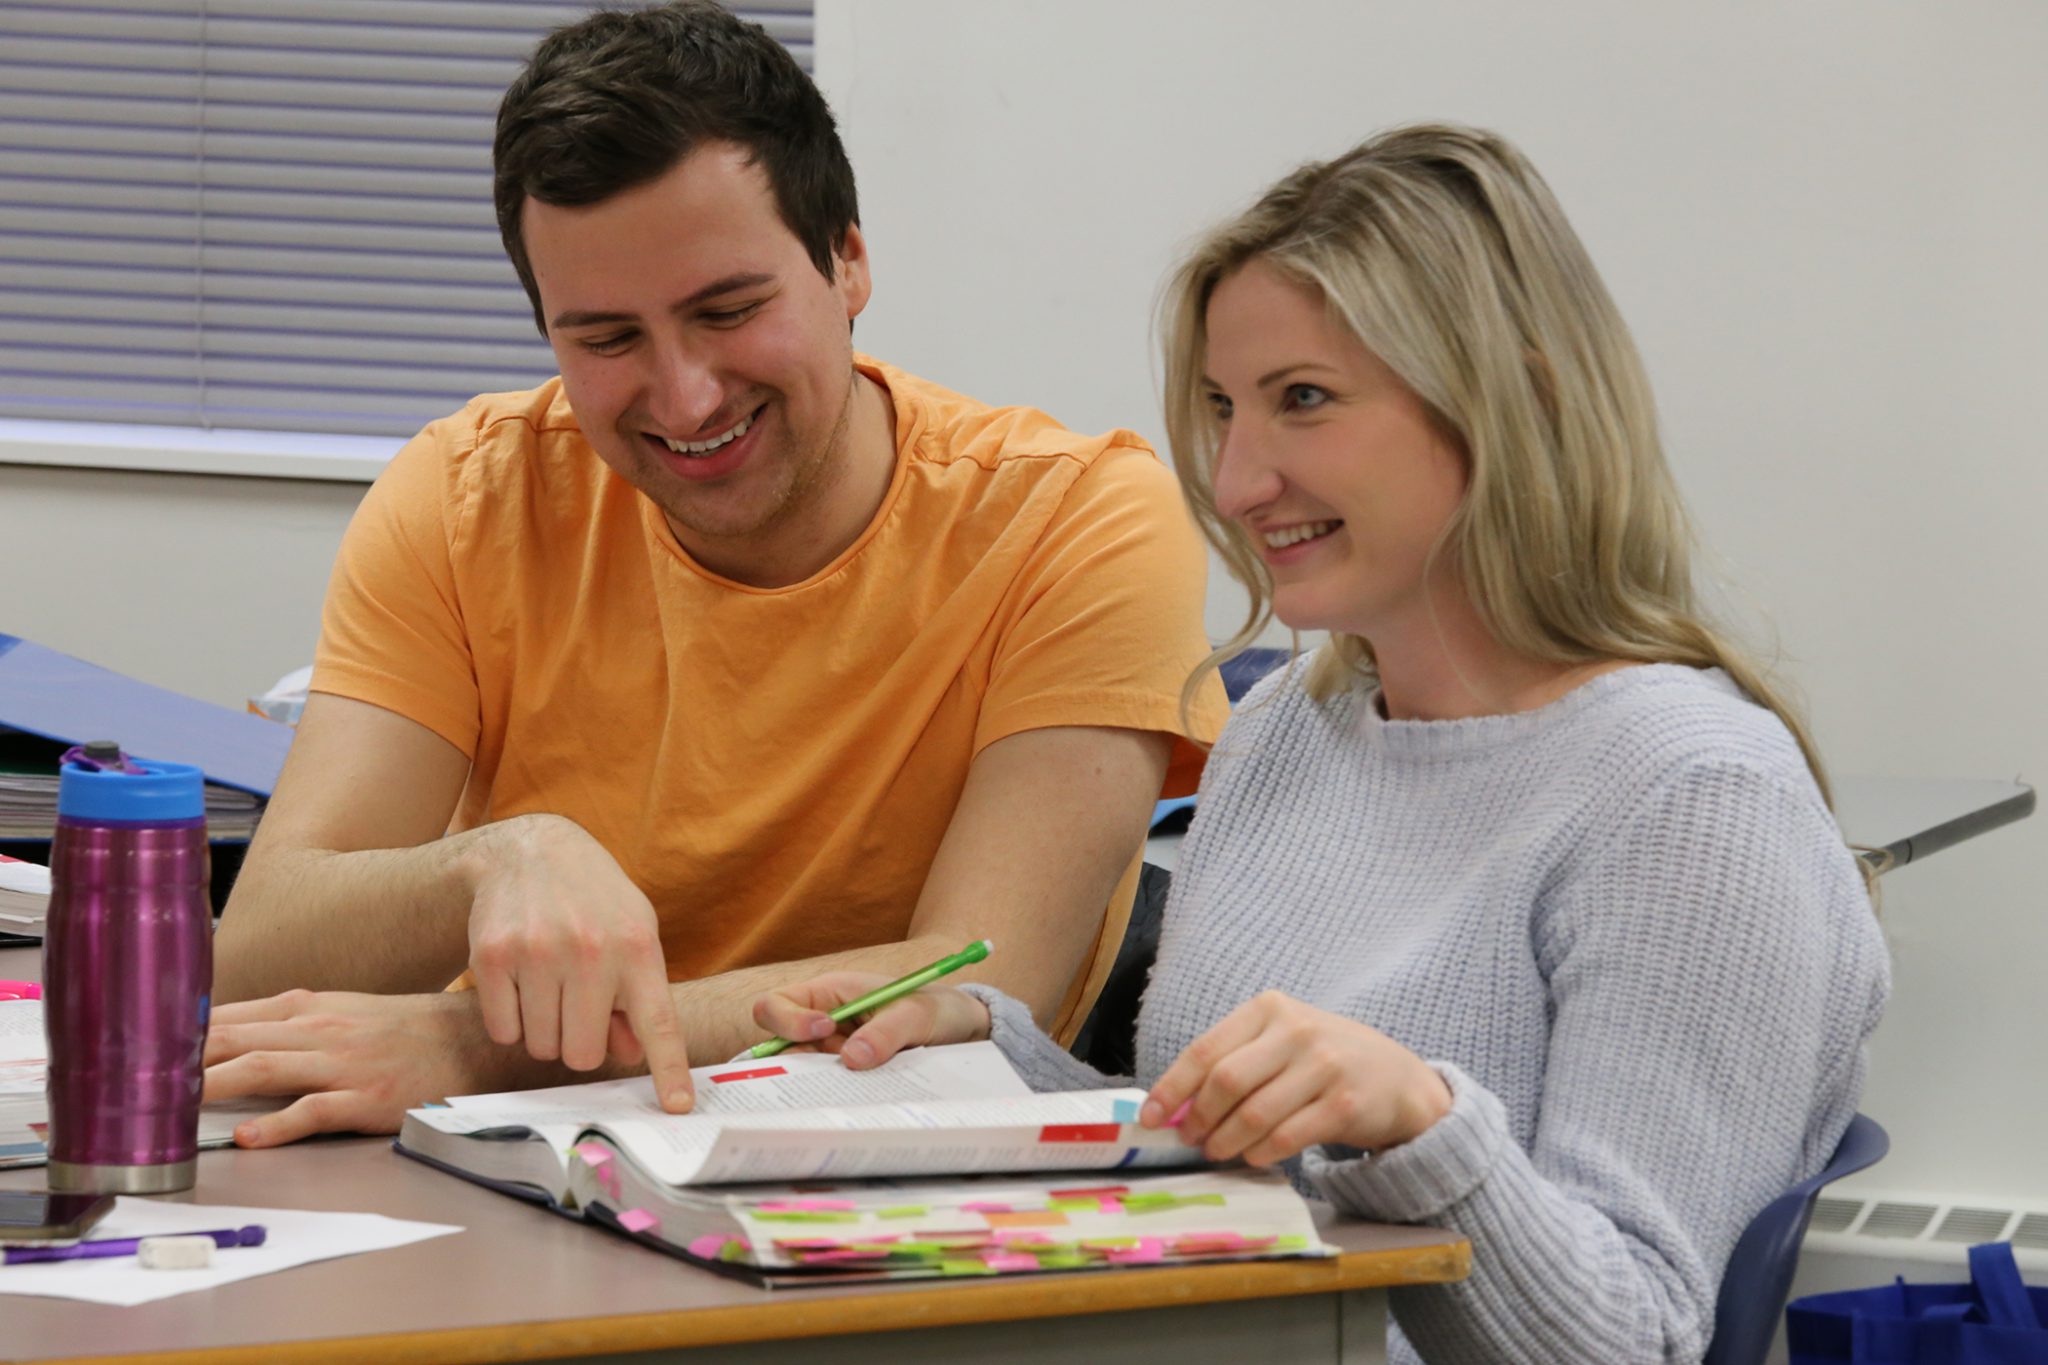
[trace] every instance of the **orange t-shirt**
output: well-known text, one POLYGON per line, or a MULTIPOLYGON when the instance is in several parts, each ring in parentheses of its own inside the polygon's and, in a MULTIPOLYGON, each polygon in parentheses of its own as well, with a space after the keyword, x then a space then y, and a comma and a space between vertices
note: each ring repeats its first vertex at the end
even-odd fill
MULTIPOLYGON (((1166 791, 1191 791, 1202 758, 1186 739, 1213 740, 1225 708, 1214 680, 1182 731, 1181 684, 1208 650, 1201 624, 1206 562, 1171 475, 1135 435, 1076 436, 1034 409, 993 409, 863 357, 859 367, 891 394, 898 464, 882 506, 860 538, 812 578, 782 589, 750 588, 704 571, 675 541, 656 506, 606 466, 584 440, 557 379, 529 392, 482 396, 408 443, 368 493, 347 532, 328 593, 312 688, 386 707, 435 731, 474 761, 451 832, 534 811, 570 817, 600 842, 656 906, 672 980, 901 940, 975 754, 998 738, 1043 726, 1116 726, 1180 734, 1166 791)), ((1054 1028, 1077 1029, 1113 960, 1127 919, 1135 862, 1054 1028)))

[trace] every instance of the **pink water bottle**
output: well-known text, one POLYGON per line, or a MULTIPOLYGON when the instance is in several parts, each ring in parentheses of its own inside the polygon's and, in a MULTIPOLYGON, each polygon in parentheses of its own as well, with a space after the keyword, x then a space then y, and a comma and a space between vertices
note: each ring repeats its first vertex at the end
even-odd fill
POLYGON ((52 1190, 154 1194, 191 1188, 195 1180, 197 1121, 212 973, 209 874, 202 773, 192 766, 127 759, 114 743, 101 741, 68 751, 62 761, 44 957, 44 1012, 48 1046, 48 1180, 52 1190))

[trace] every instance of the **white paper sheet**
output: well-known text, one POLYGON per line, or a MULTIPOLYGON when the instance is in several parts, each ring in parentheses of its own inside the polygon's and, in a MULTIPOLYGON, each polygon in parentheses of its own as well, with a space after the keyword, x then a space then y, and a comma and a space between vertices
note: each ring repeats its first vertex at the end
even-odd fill
POLYGON ((214 1230, 257 1224, 267 1228, 267 1240, 263 1246, 216 1250, 211 1268, 182 1270, 143 1270, 133 1256, 0 1266, 0 1293, 69 1298, 118 1306, 132 1306, 262 1275, 317 1261, 400 1246, 464 1230, 460 1227, 392 1219, 381 1215, 166 1203, 121 1195, 114 1210, 91 1230, 90 1241, 214 1230))
POLYGON ((43 1022, 43 1011, 41 1000, 21 1000, 17 1001, 0 1001, 0 1063, 44 1060, 47 1051, 43 1022))

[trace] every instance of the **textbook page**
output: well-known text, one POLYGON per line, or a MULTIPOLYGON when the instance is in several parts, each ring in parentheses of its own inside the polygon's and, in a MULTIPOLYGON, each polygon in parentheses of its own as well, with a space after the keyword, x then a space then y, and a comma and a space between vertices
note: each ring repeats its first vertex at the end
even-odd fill
POLYGON ((588 1128, 662 1127, 690 1120, 706 1148, 720 1119, 752 1113, 926 1099, 1024 1097, 1032 1093, 992 1042, 906 1050, 875 1070, 849 1072, 835 1055, 790 1052, 769 1060, 748 1060, 692 1069, 697 1104, 689 1115, 672 1115, 660 1108, 649 1077, 450 1098, 446 1106, 412 1110, 409 1116, 439 1132, 465 1135, 514 1126, 526 1127, 560 1153, 566 1153, 578 1134, 588 1128))
MULTIPOLYGON (((786 1053, 773 1059, 741 1061, 691 1069, 697 1102, 688 1116, 670 1115, 659 1106, 649 1076, 532 1090, 449 1098, 448 1106, 473 1118, 491 1117, 499 1123, 518 1121, 518 1115, 541 1122, 553 1119, 586 1126, 635 1119, 712 1118, 740 1113, 937 1099, 984 1099, 1033 1094, 993 1042, 982 1042, 905 1050, 880 1067, 865 1071, 848 1071, 837 1056, 819 1053, 786 1053)), ((425 1118, 445 1111, 420 1111, 425 1118)))
POLYGON ((1183 1145, 1174 1131, 1139 1129, 1134 1120, 1145 1093, 1134 1090, 1107 1090, 964 1100, 947 1099, 740 1115, 719 1119, 616 1120, 597 1126, 654 1179, 674 1185, 756 1181, 1193 1164, 1201 1160, 1200 1150, 1183 1145))

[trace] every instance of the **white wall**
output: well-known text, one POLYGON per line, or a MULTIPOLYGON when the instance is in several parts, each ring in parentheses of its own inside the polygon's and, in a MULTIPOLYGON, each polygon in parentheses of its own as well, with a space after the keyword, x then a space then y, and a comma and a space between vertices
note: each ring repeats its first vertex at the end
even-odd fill
POLYGON ((176 690, 237 708, 292 669, 311 662, 326 581, 346 523, 367 483, 0 465, 0 629, 176 690))
MULTIPOLYGON (((1507 132, 1545 169, 1631 320, 1659 390, 1673 464, 1735 593, 1768 613, 1839 771, 1958 776, 2048 775, 2048 646, 2040 626, 2048 573, 2048 452, 2037 401, 2048 346, 2048 7, 2031 0, 1934 5, 1843 0, 1717 4, 1442 2, 1102 0, 820 0, 819 69, 855 159, 878 291, 857 332, 864 348, 989 401, 1031 402, 1086 430, 1127 425, 1161 441, 1149 323, 1154 292, 1178 245, 1300 160, 1334 154, 1381 126, 1423 118, 1463 119, 1507 132)), ((1894 1155, 1869 1183, 2038 1200, 2048 1189, 2048 1012, 2041 984, 2048 957, 2048 819, 2039 819, 1888 877, 1886 921, 1897 956, 1897 996, 1876 1044, 1867 1107, 1893 1131, 1894 1155)), ((1212 630, 1239 619, 1227 588, 1212 584, 1212 630)))

